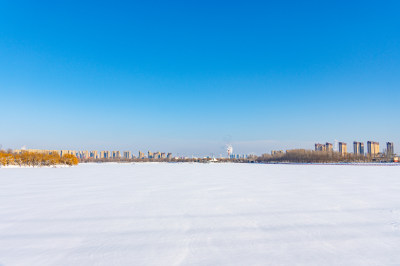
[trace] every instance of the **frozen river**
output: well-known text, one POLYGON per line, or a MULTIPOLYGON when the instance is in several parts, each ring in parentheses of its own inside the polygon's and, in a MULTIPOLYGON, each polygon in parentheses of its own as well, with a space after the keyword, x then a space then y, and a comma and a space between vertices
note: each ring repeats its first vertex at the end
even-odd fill
POLYGON ((400 265, 400 166, 280 165, 238 164, 172 164, 154 163, 132 164, 111 164, 84 164, 69 168, 46 168, 0 169, 0 265, 230 265, 400 265))

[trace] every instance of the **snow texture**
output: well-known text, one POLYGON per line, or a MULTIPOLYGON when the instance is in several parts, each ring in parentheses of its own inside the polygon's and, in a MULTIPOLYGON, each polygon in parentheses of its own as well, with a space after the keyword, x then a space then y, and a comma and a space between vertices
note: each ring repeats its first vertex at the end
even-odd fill
POLYGON ((64 168, 16 168, 0 169, 0 265, 223 265, 400 265, 400 166, 278 165, 246 164, 184 164, 150 163, 125 164, 107 163, 103 164, 82 164, 76 167, 64 168))

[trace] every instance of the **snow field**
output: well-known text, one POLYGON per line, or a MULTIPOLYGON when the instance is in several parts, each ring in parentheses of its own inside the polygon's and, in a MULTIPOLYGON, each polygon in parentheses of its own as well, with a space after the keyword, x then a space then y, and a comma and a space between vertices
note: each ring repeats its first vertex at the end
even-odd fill
POLYGON ((147 163, 127 164, 107 163, 103 164, 82 164, 76 167, 64 168, 42 168, 0 169, 0 265, 396 265, 400 264, 400 166, 282 165, 240 164, 188 164, 147 163))

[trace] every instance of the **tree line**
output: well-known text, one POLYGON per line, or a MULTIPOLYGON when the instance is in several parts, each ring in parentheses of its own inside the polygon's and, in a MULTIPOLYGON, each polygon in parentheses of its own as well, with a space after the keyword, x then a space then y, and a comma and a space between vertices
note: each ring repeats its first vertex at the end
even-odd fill
POLYGON ((280 162, 305 163, 329 163, 354 162, 370 162, 374 159, 370 157, 362 155, 348 153, 346 154, 342 154, 338 152, 328 151, 323 151, 301 150, 291 150, 281 154, 272 155, 268 154, 264 154, 257 158, 257 162, 271 163, 275 162, 279 163, 280 162))
POLYGON ((9 165, 26 166, 41 166, 64 165, 77 165, 79 162, 78 158, 74 155, 68 154, 61 156, 59 154, 55 153, 48 154, 31 152, 14 153, 11 151, 0 151, 0 165, 5 166, 9 165))

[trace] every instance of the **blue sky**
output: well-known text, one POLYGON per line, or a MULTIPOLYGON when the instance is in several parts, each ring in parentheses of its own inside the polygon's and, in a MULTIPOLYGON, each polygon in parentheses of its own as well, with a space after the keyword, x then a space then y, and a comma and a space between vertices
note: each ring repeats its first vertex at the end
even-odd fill
POLYGON ((224 145, 230 141, 238 153, 261 153, 280 148, 297 147, 312 148, 313 143, 338 140, 350 143, 355 140, 395 141, 396 149, 400 144, 399 104, 400 62, 400 1, 273 1, 74 1, 2 1, 0 12, 0 99, 2 110, 0 143, 3 147, 18 148, 25 145, 30 148, 85 149, 156 150, 163 150, 186 155, 224 154, 224 145))

